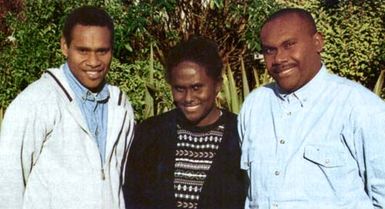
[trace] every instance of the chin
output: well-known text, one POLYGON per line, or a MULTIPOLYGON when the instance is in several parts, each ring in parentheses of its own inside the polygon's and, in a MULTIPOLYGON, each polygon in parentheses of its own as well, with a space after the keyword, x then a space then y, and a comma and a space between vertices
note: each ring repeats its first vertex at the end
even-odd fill
POLYGON ((195 124, 199 123, 200 119, 199 117, 191 115, 184 113, 184 115, 187 120, 188 121, 193 124, 195 124))
POLYGON ((198 118, 193 116, 190 116, 187 114, 188 115, 184 114, 185 117, 189 122, 194 123, 198 121, 198 118))

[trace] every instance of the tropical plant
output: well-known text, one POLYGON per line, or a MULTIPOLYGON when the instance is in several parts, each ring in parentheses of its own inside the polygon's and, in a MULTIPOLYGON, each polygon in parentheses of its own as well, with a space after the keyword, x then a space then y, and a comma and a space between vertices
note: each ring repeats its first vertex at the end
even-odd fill
POLYGON ((0 108, 0 131, 1 129, 1 125, 4 115, 4 109, 2 108, 0 108))
POLYGON ((158 1, 142 0, 86 0, 82 1, 72 0, 24 0, 21 9, 13 10, 5 15, 6 31, 0 31, 0 107, 4 110, 13 98, 29 84, 38 78, 49 67, 57 67, 64 61, 59 44, 63 22, 67 14, 74 8, 84 4, 102 6, 112 15, 115 23, 115 34, 114 57, 108 79, 112 83, 121 87, 128 95, 134 107, 136 116, 140 120, 161 113, 173 107, 170 91, 163 74, 164 57, 168 50, 179 41, 193 35, 202 35, 215 40, 218 44, 225 64, 224 87, 218 100, 219 104, 235 112, 239 110, 245 96, 253 89, 270 81, 260 54, 259 28, 268 15, 282 7, 291 6, 306 8, 314 14, 319 30, 325 34, 325 49, 323 55, 324 62, 331 71, 359 82, 383 96, 383 74, 379 73, 385 69, 385 4, 381 1, 358 1, 354 0, 334 1, 302 0, 256 0, 252 1, 236 0, 162 0, 158 1))
POLYGON ((120 87, 125 92, 126 92, 132 104, 135 111, 136 120, 140 121, 153 115, 156 115, 169 109, 173 106, 169 87, 165 81, 164 83, 163 67, 157 62, 151 63, 151 59, 147 60, 137 61, 135 63, 131 64, 120 63, 120 60, 114 59, 111 65, 111 69, 108 75, 109 82, 120 87))
POLYGON ((381 72, 374 87, 373 92, 379 96, 382 96, 384 86, 385 78, 385 70, 381 70, 381 72))
POLYGON ((258 70, 253 69, 253 74, 252 78, 248 77, 244 65, 243 60, 244 59, 240 58, 241 66, 240 70, 242 75, 241 83, 241 87, 238 86, 235 81, 233 72, 235 71, 231 69, 230 65, 226 65, 226 69, 223 75, 223 86, 218 98, 218 104, 222 107, 226 108, 234 113, 238 113, 244 100, 250 92, 251 87, 250 83, 255 83, 255 87, 259 87, 268 83, 272 81, 271 77, 268 74, 266 69, 262 76, 258 74, 258 70))

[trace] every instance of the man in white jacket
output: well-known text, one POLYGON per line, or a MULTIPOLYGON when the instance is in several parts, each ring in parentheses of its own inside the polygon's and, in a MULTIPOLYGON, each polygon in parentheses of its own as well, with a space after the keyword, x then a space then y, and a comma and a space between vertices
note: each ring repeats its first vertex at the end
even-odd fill
POLYGON ((7 209, 32 208, 36 209, 57 208, 70 209, 76 208, 87 209, 124 209, 124 203, 121 188, 126 157, 133 136, 134 118, 132 107, 123 93, 116 87, 106 83, 105 78, 110 66, 112 55, 114 28, 112 19, 104 10, 95 7, 86 6, 74 10, 68 17, 65 24, 61 41, 61 48, 68 61, 59 68, 47 70, 40 79, 28 86, 10 105, 5 114, 0 135, 0 209, 7 209))

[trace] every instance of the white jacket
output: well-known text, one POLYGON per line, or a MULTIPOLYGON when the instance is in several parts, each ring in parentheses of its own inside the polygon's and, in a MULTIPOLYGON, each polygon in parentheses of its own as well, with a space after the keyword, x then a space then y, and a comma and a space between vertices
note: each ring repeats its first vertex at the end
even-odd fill
POLYGON ((134 116, 132 108, 125 96, 117 87, 109 86, 110 96, 108 103, 108 127, 106 143, 106 160, 104 166, 102 166, 97 145, 74 98, 74 94, 68 84, 61 66, 61 69, 51 69, 40 78, 25 89, 8 107, 3 120, 0 135, 0 209, 76 209, 124 209, 124 203, 122 190, 124 167, 130 144, 133 136, 134 116))

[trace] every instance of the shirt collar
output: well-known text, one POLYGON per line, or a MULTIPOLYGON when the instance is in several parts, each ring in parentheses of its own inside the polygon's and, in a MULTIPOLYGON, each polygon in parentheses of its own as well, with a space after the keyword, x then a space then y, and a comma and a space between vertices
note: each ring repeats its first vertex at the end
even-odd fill
POLYGON ((327 74, 327 70, 324 64, 322 64, 321 68, 319 71, 309 82, 299 89, 295 91, 288 94, 280 93, 278 84, 276 82, 275 87, 275 91, 279 98, 284 101, 289 100, 294 98, 298 100, 301 104, 302 105, 311 99, 319 95, 320 95, 321 92, 325 84, 323 81, 325 78, 327 74))
POLYGON ((65 63, 64 68, 64 73, 68 81, 71 88, 74 92, 77 98, 79 98, 83 100, 95 101, 100 102, 106 101, 109 97, 109 93, 107 84, 104 84, 102 89, 98 92, 95 94, 85 87, 78 81, 69 68, 68 63, 65 63))

